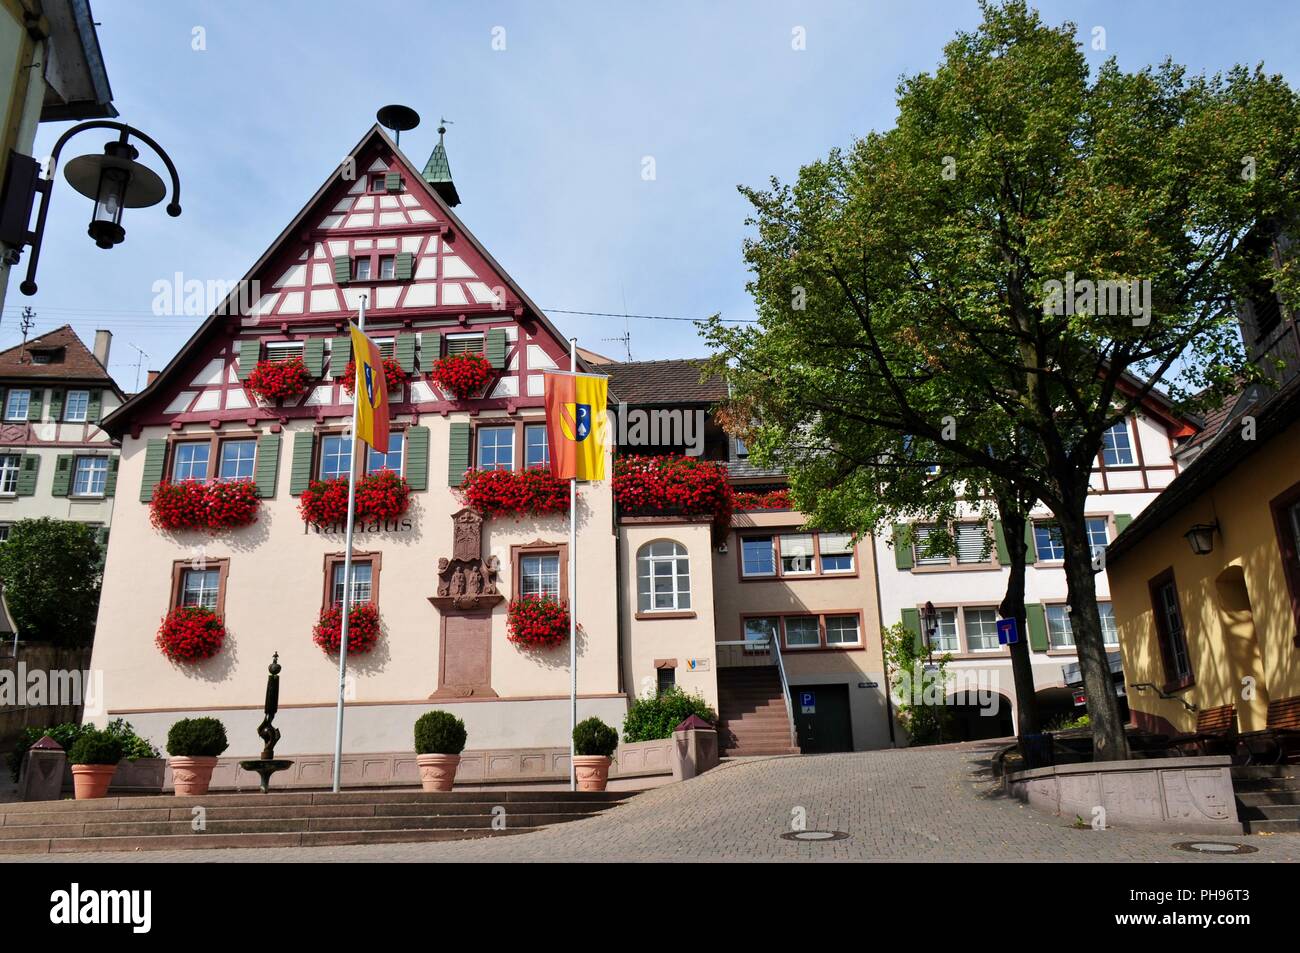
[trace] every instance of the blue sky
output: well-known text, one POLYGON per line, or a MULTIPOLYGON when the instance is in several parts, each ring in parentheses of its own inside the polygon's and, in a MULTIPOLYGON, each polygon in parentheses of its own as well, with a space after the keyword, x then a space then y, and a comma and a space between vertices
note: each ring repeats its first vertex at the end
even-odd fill
MULTIPOLYGON (((85 234, 90 205, 58 176, 34 298, 22 297, 15 268, 0 325, 0 347, 17 344, 19 315, 26 304, 37 312, 35 333, 69 322, 88 342, 98 326, 115 331, 110 369, 128 392, 136 388, 138 346, 149 355, 139 370, 163 367, 201 320, 152 315, 153 284, 179 272, 187 279, 237 279, 243 275, 373 121, 378 106, 401 101, 422 113, 423 125, 403 137, 402 149, 421 167, 435 142, 439 115, 453 120, 446 142, 465 222, 556 324, 586 347, 622 358, 623 317, 577 317, 562 310, 742 319, 754 316, 741 252, 747 207, 735 186, 794 176, 801 165, 895 119, 894 90, 899 76, 933 68, 951 35, 979 23, 975 0, 916 2, 661 2, 657 4, 562 2, 416 2, 93 0, 100 39, 121 118, 156 137, 181 169, 183 216, 172 220, 159 208, 126 212, 127 242, 111 251, 98 250, 85 234), (804 28, 806 49, 791 49, 794 28, 804 28), (642 179, 645 156, 654 157, 655 180, 642 179), (206 49, 193 49, 199 27, 206 49)), ((1171 56, 1196 72, 1261 61, 1296 84, 1300 21, 1292 2, 1253 2, 1248 11, 1220 2, 1075 2, 1040 2, 1047 23, 1074 21, 1094 66, 1111 54, 1128 70, 1171 56), (1087 49, 1094 25, 1106 28, 1106 52, 1087 49)), ((691 323, 630 319, 631 352, 637 360, 702 354, 691 323)), ((74 140, 64 158, 100 150, 106 137, 94 130, 74 140)), ((67 124, 43 126, 35 146, 41 157, 67 124)))

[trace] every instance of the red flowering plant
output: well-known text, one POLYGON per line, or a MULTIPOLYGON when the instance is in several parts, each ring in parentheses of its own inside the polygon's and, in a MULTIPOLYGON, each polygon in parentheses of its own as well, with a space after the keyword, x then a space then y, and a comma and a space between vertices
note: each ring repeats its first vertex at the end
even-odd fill
POLYGON ((157 647, 169 659, 179 662, 198 662, 215 656, 222 648, 226 634, 224 623, 214 610, 201 606, 176 607, 163 619, 155 640, 157 647))
MULTIPOLYGON (((351 605, 349 615, 348 655, 367 654, 375 647, 381 634, 379 614, 376 606, 370 602, 351 605)), ((341 644, 342 622, 342 605, 338 603, 322 610, 318 621, 313 630, 313 641, 327 653, 333 655, 338 654, 341 644)))
POLYGON ((519 471, 501 469, 469 470, 465 473, 460 492, 464 503, 488 517, 534 515, 541 516, 569 512, 569 492, 568 481, 555 478, 546 468, 531 468, 519 471))
MULTIPOLYGON (((399 390, 409 377, 395 358, 383 358, 383 366, 386 382, 387 392, 393 392, 399 390)), ((345 366, 343 378, 343 388, 346 393, 351 394, 355 391, 356 367, 354 359, 345 366)))
POLYGON ((452 394, 460 400, 465 400, 479 394, 494 374, 493 366, 481 354, 470 352, 444 356, 435 361, 431 375, 442 391, 452 394))
POLYGON ((204 483, 196 480, 177 482, 164 481, 157 483, 150 504, 150 519, 155 528, 169 531, 206 529, 217 530, 237 528, 251 524, 257 517, 259 498, 256 486, 251 480, 204 483))
POLYGON ((782 510, 793 509, 794 506, 789 489, 783 488, 764 492, 735 492, 734 497, 734 510, 782 510))
POLYGON ((658 456, 620 456, 615 459, 613 485, 615 500, 621 512, 627 515, 711 516, 715 537, 726 533, 734 506, 734 492, 729 482, 726 467, 720 463, 683 455, 662 455, 658 456))
MULTIPOLYGON (((389 520, 404 514, 409 506, 410 489, 405 479, 392 470, 381 470, 359 479, 356 497, 356 516, 358 520, 374 519, 389 520)), ((348 477, 335 477, 324 480, 313 480, 302 494, 299 505, 300 513, 305 521, 317 526, 326 526, 345 522, 347 513, 348 477)))
POLYGON ((247 386, 258 396, 268 401, 292 397, 301 393, 306 389, 311 378, 303 359, 299 355, 283 361, 264 360, 258 361, 247 381, 247 386))
POLYGON ((567 604, 556 600, 550 596, 528 595, 513 600, 508 608, 507 623, 508 640, 517 644, 536 647, 549 648, 559 645, 569 634, 570 622, 567 604))

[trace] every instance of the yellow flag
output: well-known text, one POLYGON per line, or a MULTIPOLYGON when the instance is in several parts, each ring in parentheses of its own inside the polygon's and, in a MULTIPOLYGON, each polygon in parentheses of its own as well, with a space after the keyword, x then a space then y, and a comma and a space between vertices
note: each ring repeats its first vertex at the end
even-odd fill
POLYGON ((381 354, 378 348, 355 324, 349 323, 356 377, 354 393, 357 409, 357 438, 361 440, 380 453, 387 453, 389 449, 390 420, 386 378, 381 354))
POLYGON ((544 390, 548 439, 552 474, 558 478, 598 481, 605 479, 605 429, 607 417, 607 377, 546 371, 544 390))

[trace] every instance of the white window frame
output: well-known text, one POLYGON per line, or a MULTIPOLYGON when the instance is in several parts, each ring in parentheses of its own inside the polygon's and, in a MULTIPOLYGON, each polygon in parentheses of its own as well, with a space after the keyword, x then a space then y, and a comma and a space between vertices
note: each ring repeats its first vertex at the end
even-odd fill
POLYGON ((406 459, 404 437, 404 432, 399 430, 390 431, 389 450, 383 455, 383 462, 387 464, 389 457, 397 456, 397 468, 376 466, 375 459, 377 452, 373 448, 367 447, 367 476, 386 468, 399 475, 403 475, 406 459))
MULTIPOLYGON (((351 605, 369 604, 373 598, 374 572, 374 563, 369 559, 360 560, 354 559, 351 566, 352 572, 352 594, 351 605), (363 568, 365 572, 363 579, 360 572, 363 568)), ((331 606, 341 605, 345 583, 344 573, 346 566, 345 561, 340 559, 333 563, 330 594, 331 598, 331 606)))
POLYGON ((533 596, 549 598, 558 602, 561 598, 562 588, 561 574, 562 570, 560 553, 554 551, 524 552, 519 554, 519 597, 533 596), (553 573, 546 568, 547 561, 553 561, 555 566, 553 573), (527 565, 531 562, 535 562, 538 567, 531 572, 527 565), (548 585, 553 574, 554 586, 548 585), (529 582, 536 579, 536 586, 529 582))
POLYGON ((236 482, 253 480, 256 476, 256 465, 257 443, 256 438, 237 438, 219 442, 218 458, 215 473, 216 479, 220 482, 236 482), (226 477, 223 473, 226 448, 236 446, 251 445, 253 450, 250 465, 250 473, 246 476, 226 477))
POLYGON ((25 421, 29 419, 32 390, 28 389, 15 388, 9 390, 5 397, 5 405, 4 420, 9 421, 25 421), (22 409, 20 413, 14 413, 13 406, 17 397, 22 397, 22 409))
POLYGON ((172 482, 187 482, 192 481, 205 482, 212 467, 211 452, 211 442, 206 440, 197 441, 182 441, 174 443, 170 470, 172 482), (181 462, 181 450, 189 448, 203 448, 206 454, 203 472, 198 476, 194 476, 192 462, 188 466, 191 475, 181 478, 177 476, 178 468, 181 462))
POLYGON ((967 653, 989 653, 1000 652, 1003 648, 998 639, 997 628, 997 623, 999 616, 997 608, 990 606, 963 606, 961 614, 962 639, 967 653), (992 644, 975 647, 971 637, 971 627, 968 623, 967 613, 988 613, 992 615, 993 621, 992 644))
POLYGON ((102 456, 75 456, 74 461, 72 479, 71 495, 77 497, 104 497, 106 490, 109 458, 102 456), (80 488, 83 471, 83 466, 88 474, 87 481, 90 488, 84 490, 80 488), (97 476, 99 489, 93 489, 96 482, 97 476))
POLYGON ((215 611, 219 603, 221 570, 216 568, 210 569, 206 568, 202 569, 186 568, 182 572, 179 596, 179 607, 201 606, 215 611), (190 582, 191 577, 198 577, 199 583, 197 587, 191 587, 190 582), (214 582, 210 587, 207 583, 209 575, 214 582), (204 598, 210 593, 210 605, 204 598), (194 600, 189 599, 191 592, 195 595, 194 600))
POLYGON ((821 623, 821 616, 817 613, 795 613, 781 616, 781 625, 782 648, 795 651, 820 648, 822 644, 821 623), (790 639, 789 621, 794 620, 808 620, 813 620, 816 639, 813 643, 791 644, 790 639))
POLYGON ((637 551, 637 588, 638 614, 693 611, 690 584, 689 554, 685 546, 675 540, 659 539, 644 543, 637 551), (670 595, 671 605, 657 605, 660 595, 670 595), (660 581, 667 581, 668 588, 667 592, 661 592, 655 584, 660 581), (669 553, 655 553, 654 548, 662 546, 672 547, 669 553), (668 573, 660 573, 655 570, 662 564, 668 564, 668 573), (682 562, 686 564, 685 572, 681 567, 682 562))
POLYGON ((485 354, 486 335, 481 332, 443 334, 444 354, 448 356, 464 353, 470 353, 485 354))
POLYGON ((64 401, 62 418, 63 422, 74 423, 87 423, 90 399, 90 391, 82 389, 68 390, 64 396, 64 401), (71 412, 73 406, 74 396, 80 398, 82 402, 79 416, 73 416, 71 412))
POLYGON ((305 349, 303 341, 272 341, 265 344, 265 359, 269 362, 284 362, 297 357, 303 357, 305 349))
POLYGON ((1117 422, 1102 435, 1101 461, 1107 469, 1116 469, 1137 466, 1136 442, 1129 418, 1117 422), (1128 462, 1119 462, 1118 457, 1121 449, 1118 445, 1112 446, 1107 446, 1108 440, 1122 427, 1127 446, 1123 450, 1130 456, 1128 462), (1106 460, 1107 451, 1116 453, 1117 462, 1111 463, 1106 460))
POLYGON ((0 455, 0 496, 16 496, 18 483, 22 467, 22 454, 5 453, 0 455))
POLYGON ((778 577, 778 566, 776 556, 776 533, 771 534, 748 536, 742 535, 740 539, 738 556, 740 560, 742 576, 746 578, 773 579, 778 577), (767 540, 770 564, 773 568, 769 571, 758 571, 752 572, 747 569, 745 558, 745 546, 748 541, 759 545, 763 539, 767 540))
POLYGON ((502 426, 489 425, 476 428, 475 436, 475 468, 511 471, 515 470, 516 434, 514 425, 502 426), (484 445, 483 438, 486 433, 491 433, 495 436, 505 434, 509 437, 504 445, 509 451, 509 465, 501 466, 499 458, 499 452, 502 444, 493 443, 495 463, 489 468, 485 468, 483 464, 483 457, 484 445))
POLYGON ((822 613, 822 629, 827 647, 861 646, 862 642, 862 632, 861 619, 857 613, 835 613, 822 613), (830 623, 832 619, 847 619, 853 621, 854 641, 832 641, 830 623))

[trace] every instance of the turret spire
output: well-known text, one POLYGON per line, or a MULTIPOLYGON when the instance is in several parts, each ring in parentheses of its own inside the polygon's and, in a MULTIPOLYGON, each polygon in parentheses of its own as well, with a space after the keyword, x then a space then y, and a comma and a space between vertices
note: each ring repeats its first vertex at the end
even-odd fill
POLYGON ((449 121, 442 118, 438 129, 439 139, 423 171, 423 178, 433 187, 449 206, 453 207, 459 204, 460 200, 455 186, 453 182, 444 142, 446 127, 449 121))

